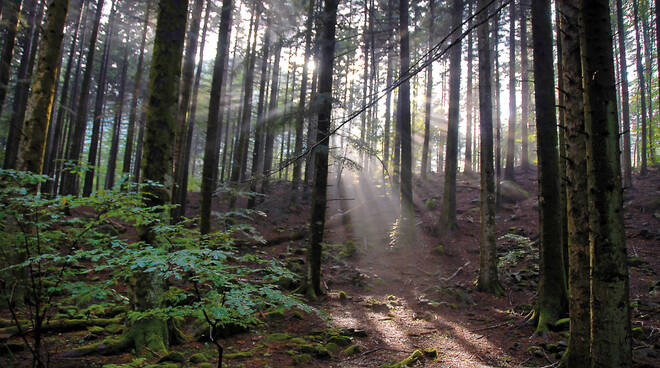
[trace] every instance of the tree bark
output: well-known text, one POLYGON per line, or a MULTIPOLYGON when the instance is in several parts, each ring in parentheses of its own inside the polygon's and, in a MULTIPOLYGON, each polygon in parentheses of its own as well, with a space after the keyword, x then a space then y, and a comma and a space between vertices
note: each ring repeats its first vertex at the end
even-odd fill
POLYGON ((616 0, 617 16, 617 27, 619 50, 619 56, 621 80, 620 83, 621 87, 622 101, 623 131, 623 149, 622 153, 623 167, 623 186, 627 188, 632 187, 632 170, 631 151, 630 128, 629 93, 627 73, 627 64, 625 42, 625 30, 623 18, 622 0, 616 0))
POLYGON ((400 178, 401 182, 400 187, 401 214, 399 223, 400 239, 401 245, 410 245, 414 244, 415 236, 415 225, 413 201, 412 180, 412 154, 410 94, 409 68, 410 64, 409 31, 408 27, 409 21, 408 13, 409 7, 408 0, 400 0, 399 5, 399 13, 400 17, 399 26, 400 54, 400 78, 404 80, 399 87, 399 109, 401 156, 400 178))
POLYGON ((265 124, 266 124, 266 131, 265 152, 263 172, 263 178, 261 190, 262 193, 268 193, 269 187, 269 175, 271 174, 274 152, 274 146, 275 126, 282 114, 278 109, 279 77, 280 71, 280 61, 282 45, 282 40, 277 40, 274 54, 273 67, 271 81, 271 88, 269 106, 265 124))
POLYGON ((115 177, 116 165, 119 147, 119 138, 121 131, 121 126, 124 101, 124 96, 128 66, 128 46, 124 45, 124 58, 122 63, 122 67, 120 80, 119 93, 113 127, 111 146, 107 165, 105 183, 105 189, 112 189, 115 182, 115 177))
MULTIPOLYGON (((425 106, 424 136, 422 152, 421 171, 421 177, 425 179, 429 170, 429 155, 430 133, 432 106, 433 73, 432 63, 430 63, 427 69, 426 85, 425 106)), ((429 0, 429 30, 428 47, 430 51, 433 47, 433 36, 434 14, 435 0, 429 0)))
POLYGON ((536 333, 544 333, 548 331, 548 326, 555 323, 567 306, 567 295, 564 270, 564 261, 562 249, 562 236, 558 155, 557 146, 557 120, 555 110, 554 75, 550 0, 537 0, 532 2, 532 25, 534 60, 536 118, 537 136, 537 152, 539 164, 539 189, 540 265, 540 275, 534 317, 537 322, 536 333))
MULTIPOLYGON (((473 32, 468 33, 467 64, 467 71, 466 102, 465 106, 466 112, 466 128, 465 145, 464 168, 464 172, 469 173, 473 171, 472 158, 472 129, 474 117, 473 112, 473 77, 473 32)), ((473 9, 472 2, 469 2, 468 12, 471 16, 473 9)), ((473 27, 473 22, 468 26, 473 27)), ((476 126, 476 121, 474 125, 476 126)))
POLYGON ((514 174, 515 156, 515 141, 516 119, 516 96, 515 91, 516 87, 515 46, 515 1, 513 0, 509 3, 510 17, 509 54, 509 119, 507 139, 507 151, 504 176, 506 180, 515 180, 514 174))
POLYGON ((1 115, 7 91, 10 74, 10 70, 17 32, 18 18, 19 10, 21 6, 22 0, 7 0, 2 6, 2 23, 4 26, 4 41, 1 55, 0 56, 0 115, 1 115))
MULTIPOLYGON (((449 100, 448 123, 446 147, 443 196, 441 216, 442 231, 450 232, 455 229, 457 225, 456 218, 456 184, 458 145, 458 133, 460 106, 461 53, 461 44, 457 32, 451 38, 452 47, 450 54, 449 87, 449 100)), ((452 29, 460 30, 462 19, 462 0, 453 0, 451 13, 453 21, 452 29)))
POLYGON ((310 225, 310 246, 308 252, 308 286, 307 295, 313 298, 322 294, 321 283, 321 267, 322 245, 325 220, 328 165, 328 154, 329 150, 328 143, 331 123, 332 101, 332 86, 335 43, 335 34, 338 0, 325 0, 325 7, 321 19, 321 35, 319 39, 320 46, 318 123, 317 138, 318 145, 315 150, 315 165, 312 198, 312 209, 310 225))
POLYGON ((30 95, 27 107, 27 115, 23 127, 17 159, 17 169, 40 174, 42 168, 45 149, 56 83, 56 77, 60 62, 64 25, 68 8, 68 0, 49 0, 47 9, 45 25, 43 27, 43 35, 38 43, 40 51, 37 62, 36 70, 30 88, 30 95))
POLYGON ((617 114, 609 4, 605 2, 593 0, 580 0, 580 39, 583 74, 589 78, 584 78, 584 103, 587 144, 588 201, 591 261, 591 289, 592 367, 631 367, 632 357, 628 271, 623 214, 617 114))
MULTIPOLYGON (((89 97, 89 92, 96 48, 96 44, 104 0, 98 0, 97 6, 88 52, 86 59, 86 65, 80 91, 80 96, 76 113, 75 121, 72 121, 69 134, 68 145, 65 158, 71 165, 78 166, 83 147, 87 122, 87 118, 89 97)), ((62 177, 62 183, 60 189, 60 194, 67 195, 79 195, 79 175, 77 171, 66 171, 62 177)))
POLYGON ((497 270, 498 259, 496 249, 495 208, 495 191, 493 157, 493 117, 491 93, 491 68, 489 38, 489 25, 487 19, 488 14, 487 10, 488 0, 478 0, 478 9, 483 10, 478 14, 477 19, 480 24, 477 29, 478 39, 479 67, 479 104, 481 144, 480 155, 480 175, 481 179, 480 200, 480 266, 477 284, 477 289, 498 295, 503 294, 503 289, 499 281, 497 270))
POLYGON ((527 23, 526 6, 523 5, 521 0, 520 7, 520 29, 521 69, 521 135, 522 141, 521 164, 521 169, 525 172, 529 170, 528 126, 529 108, 529 84, 527 38, 527 23))
POLYGON ((647 166, 647 121, 646 98, 646 88, 644 68, 642 60, 642 52, 641 48, 639 24, 640 23, 638 11, 638 0, 633 0, 635 37, 636 41, 636 59, 637 75, 641 105, 640 113, 641 115, 641 160, 640 175, 646 175, 648 171, 647 166))
POLYGON ((228 55, 233 7, 233 0, 223 0, 223 4, 221 12, 220 26, 216 58, 214 65, 211 93, 205 145, 203 170, 202 175, 200 213, 200 230, 201 234, 206 234, 210 232, 211 228, 210 224, 213 193, 215 186, 213 178, 215 169, 218 165, 218 147, 219 143, 217 131, 221 120, 221 112, 220 99, 222 95, 222 89, 224 85, 225 72, 224 68, 226 59, 228 55))

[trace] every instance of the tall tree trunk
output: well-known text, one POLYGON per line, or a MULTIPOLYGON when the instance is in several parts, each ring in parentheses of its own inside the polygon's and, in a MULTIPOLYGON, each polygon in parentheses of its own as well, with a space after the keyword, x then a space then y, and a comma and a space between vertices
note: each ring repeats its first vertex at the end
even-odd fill
POLYGON ((632 187, 632 171, 631 152, 630 127, 629 94, 627 72, 627 64, 625 42, 625 30, 623 18, 622 0, 616 0, 617 16, 617 27, 619 51, 619 56, 621 80, 620 83, 621 87, 622 101, 623 131, 623 149, 622 153, 623 165, 623 186, 627 188, 632 187))
POLYGON ((578 3, 574 0, 559 0, 559 7, 562 56, 563 86, 562 92, 565 108, 566 133, 567 219, 569 262, 569 300, 570 328, 569 345, 564 359, 568 367, 590 367, 590 325, 591 317, 589 303, 590 299, 589 228, 589 220, 587 196, 586 135, 585 131, 582 89, 582 71, 581 66, 578 21, 578 3))
POLYGON ((126 81, 128 66, 128 46, 124 45, 124 58, 122 64, 118 99, 113 127, 111 146, 107 165, 105 183, 105 189, 110 189, 114 186, 115 178, 116 165, 119 148, 119 139, 120 135, 124 101, 124 96, 126 81))
POLYGON ((12 115, 8 134, 3 167, 6 169, 17 169, 17 156, 24 122, 31 77, 36 55, 40 31, 40 26, 43 14, 43 2, 39 3, 36 0, 32 2, 26 0, 23 6, 22 16, 28 18, 28 25, 19 41, 23 51, 17 75, 17 83, 15 90, 12 115))
POLYGON ((537 152, 539 163, 539 187, 540 267, 540 277, 534 317, 537 321, 537 333, 544 333, 548 331, 548 326, 556 321, 567 306, 567 298, 562 249, 562 234, 560 208, 559 164, 557 146, 557 122, 555 110, 555 103, 551 13, 549 0, 537 0, 532 2, 532 25, 534 60, 536 120, 537 134, 537 152))
POLYGON ((479 62, 479 104, 481 147, 480 160, 481 185, 480 196, 480 215, 481 219, 480 232, 480 266, 477 286, 479 290, 499 295, 503 293, 503 289, 498 279, 497 268, 498 259, 496 250, 495 215, 495 191, 493 157, 493 117, 491 93, 491 72, 488 14, 487 9, 489 0, 478 0, 478 9, 483 10, 478 14, 477 19, 480 24, 477 29, 479 62))
POLYGON ((522 170, 526 172, 529 168, 528 128, 529 106, 528 56, 527 43, 527 25, 526 4, 524 7, 521 0, 520 7, 520 25, 521 73, 521 135, 522 141, 521 164, 522 170))
POLYGON ((329 149, 328 144, 331 122, 332 100, 332 86, 335 43, 335 34, 338 0, 325 0, 325 7, 321 19, 321 35, 319 39, 320 46, 318 122, 317 139, 318 145, 314 156, 315 162, 310 228, 310 244, 308 252, 308 269, 307 276, 308 284, 307 295, 313 298, 318 295, 322 294, 321 283, 321 266, 322 246, 325 221, 328 166, 328 155, 329 149))
MULTIPOLYGON (((426 86, 425 105, 424 138, 422 151, 421 172, 421 177, 425 179, 429 170, 429 154, 430 132, 432 105, 433 72, 432 63, 430 63, 427 69, 426 86)), ((429 52, 433 47, 433 38, 434 12, 435 0, 429 0, 429 33, 428 44, 429 52)))
POLYGON ((27 106, 27 115, 23 126, 17 159, 17 166, 19 170, 41 173, 42 166, 54 96, 57 71, 59 67, 63 36, 64 25, 68 8, 68 0, 49 0, 47 9, 45 25, 43 27, 43 35, 38 43, 40 51, 34 76, 30 88, 30 95, 27 106))
POLYGON ((501 170, 502 162, 501 135, 501 105, 500 94, 501 86, 500 82, 499 61, 499 16, 495 16, 493 20, 494 45, 493 50, 495 81, 495 118, 496 122, 495 133, 495 151, 496 197, 496 208, 498 208, 501 202, 501 186, 502 174, 501 170))
MULTIPOLYGON (((158 6, 158 18, 155 35, 150 73, 149 96, 147 106, 144 151, 144 158, 142 162, 143 179, 144 183, 160 183, 160 186, 146 184, 142 187, 148 207, 167 204, 170 200, 169 188, 172 182, 171 170, 176 121, 178 86, 180 76, 188 10, 188 0, 160 0, 158 6)), ((155 316, 149 316, 134 322, 129 333, 133 338, 137 352, 147 350, 152 353, 161 354, 167 351, 169 343, 167 321, 155 316)), ((135 280, 136 310, 143 311, 160 307, 162 294, 164 290, 164 282, 152 272, 141 271, 134 274, 135 280)), ((138 229, 141 240, 154 247, 158 247, 153 229, 147 226, 138 229)))
POLYGON ((133 169, 133 179, 136 183, 140 183, 141 165, 143 154, 144 139, 145 133, 146 112, 147 111, 143 110, 140 118, 137 122, 139 128, 138 133, 134 162, 133 169))
POLYGON ((618 128, 609 4, 605 2, 593 0, 580 0, 580 39, 583 74, 589 78, 584 78, 584 102, 587 145, 588 198, 591 260, 591 289, 592 367, 630 367, 632 363, 631 331, 627 258, 623 217, 620 163, 619 159, 618 128))
MULTIPOLYGON (((473 111, 474 106, 473 105, 473 66, 473 32, 468 33, 467 64, 467 71, 466 102, 465 106, 466 110, 466 125, 464 171, 467 173, 472 172, 473 167, 472 162, 472 126, 474 118, 473 111)), ((471 16, 473 9, 472 2, 469 2, 468 12, 471 16)), ((472 21, 469 26, 473 27, 472 21)))
POLYGON ((194 0, 192 12, 188 29, 187 43, 185 48, 181 82, 179 92, 180 99, 176 119, 177 122, 176 127, 173 157, 173 171, 172 204, 179 206, 172 209, 172 218, 173 222, 178 222, 185 211, 184 194, 188 190, 182 186, 184 179, 189 173, 182 168, 188 168, 182 161, 187 157, 185 147, 187 140, 188 125, 194 124, 194 118, 188 114, 192 95, 191 95, 194 78, 195 60, 197 53, 201 16, 204 5, 204 0, 194 0))
MULTIPOLYGON (((208 28, 209 16, 212 7, 207 4, 205 12, 201 41, 199 45, 199 61, 197 67, 193 88, 191 105, 188 117, 190 122, 187 126, 187 131, 185 135, 185 145, 181 163, 181 170, 182 172, 180 186, 181 190, 180 195, 180 206, 181 204, 180 214, 185 217, 187 202, 187 197, 188 179, 190 175, 194 177, 196 157, 199 150, 196 149, 192 158, 192 168, 189 170, 191 158, 192 140, 193 139, 199 89, 204 61, 204 50, 208 28)), ((217 173, 217 169, 214 171, 217 173)))
MULTIPOLYGON (((137 119, 138 105, 138 98, 140 94, 140 89, 142 81, 143 67, 146 44, 146 40, 149 24, 149 18, 152 4, 152 0, 146 0, 147 3, 144 18, 142 34, 140 44, 140 51, 136 70, 133 83, 133 91, 129 116, 129 120, 127 130, 126 143, 123 162, 123 173, 130 173, 134 142, 135 127, 137 119)), ((134 167, 140 167, 140 162, 133 162, 134 167)), ((134 175, 132 180, 137 181, 134 175)))
POLYGON ((636 59, 637 75, 641 105, 640 113, 641 115, 641 160, 640 175, 647 175, 647 121, 645 75, 642 59, 642 52, 641 48, 639 24, 640 23, 638 7, 638 0, 633 0, 635 37, 636 43, 636 59))
MULTIPOLYGON (((660 32, 660 4, 658 0, 656 0, 654 5, 655 11, 655 27, 656 33, 655 37, 656 43, 656 54, 658 70, 658 85, 659 91, 658 96, 658 112, 660 115, 660 32)), ((655 157, 655 151, 653 151, 653 157, 655 157)))
POLYGON ((200 231, 203 235, 209 233, 211 229, 210 221, 213 196, 213 192, 215 188, 213 177, 218 164, 218 147, 219 143, 217 131, 221 121, 221 110, 220 101, 224 85, 225 71, 224 67, 228 53, 230 38, 233 4, 233 0, 223 0, 223 4, 221 12, 220 26, 217 50, 213 73, 205 146, 201 188, 200 219, 200 231))
POLYGON ((516 83, 515 76, 516 72, 515 63, 515 1, 513 0, 509 3, 510 15, 510 22, 509 51, 509 120, 507 140, 507 151, 504 177, 508 180, 514 180, 515 150, 516 111, 516 98, 515 89, 516 83))
MULTIPOLYGON (((450 51, 449 88, 449 100, 448 123, 445 162, 443 197, 441 216, 442 231, 448 232, 453 230, 457 227, 456 214, 456 183, 458 147, 458 133, 460 106, 461 49, 460 39, 457 34, 460 32, 455 32, 451 41, 454 46, 450 51)), ((460 30, 462 21, 462 0, 453 0, 452 4, 451 17, 453 21, 452 29, 460 30)))
MULTIPOLYGON (((87 123, 87 119, 89 96, 89 92, 96 48, 96 44, 103 6, 104 0, 98 0, 94 22, 85 65, 85 69, 81 85, 77 110, 75 119, 72 123, 70 128, 67 151, 65 159, 72 165, 76 166, 79 165, 80 157, 82 153, 87 123)), ((75 172, 66 171, 62 178, 62 183, 60 189, 60 194, 67 195, 79 195, 79 175, 76 170, 75 172)))
POLYGON ((91 142, 88 154, 88 158, 83 189, 83 196, 89 196, 92 192, 93 185, 96 168, 97 154, 100 155, 99 141, 100 135, 100 129, 104 118, 103 114, 105 102, 106 83, 111 46, 114 34, 114 22, 116 15, 116 0, 112 0, 111 11, 107 25, 106 36, 97 85, 97 93, 93 118, 91 142))
MULTIPOLYGON (((249 143, 249 136, 252 113, 252 99, 253 91, 254 71, 256 60, 256 46, 257 36, 260 18, 260 3, 255 3, 253 9, 254 25, 252 42, 248 50, 246 58, 244 85, 243 104, 237 132, 236 146, 234 151, 233 158, 231 176, 231 181, 235 186, 239 185, 244 173, 245 168, 247 164, 247 154, 249 143)), ((235 200, 236 199, 232 198, 232 208, 235 200)))
POLYGON ((74 26, 75 30, 72 39, 70 47, 70 54, 67 61, 62 88, 60 94, 59 107, 53 128, 52 141, 48 143, 44 161, 44 174, 54 178, 47 182, 43 192, 54 194, 57 188, 57 176, 53 177, 57 168, 57 163, 60 158, 59 153, 64 143, 62 139, 65 128, 65 115, 67 115, 69 89, 74 59, 78 38, 79 29, 86 26, 87 3, 83 2, 74 26))
POLYGON ((266 116, 266 131, 265 152, 263 172, 263 179, 261 191, 263 193, 267 193, 269 188, 269 175, 271 174, 274 151, 274 140, 276 124, 279 121, 281 114, 278 110, 279 77, 280 71, 280 61, 282 45, 282 40, 277 40, 274 54, 273 67, 271 81, 271 88, 268 112, 266 116))
POLYGON ((655 162, 654 135, 653 130, 654 125, 653 112, 653 100, 652 85, 653 77, 652 75, 653 63, 651 59, 651 47, 649 38, 648 21, 648 12, 650 12, 648 1, 646 8, 647 12, 643 12, 641 19, 644 50, 644 59, 647 73, 646 77, 648 81, 644 87, 646 89, 645 93, 649 96, 648 107, 648 130, 647 134, 648 140, 648 150, 651 163, 654 164, 655 162))
POLYGON ((392 41, 394 38, 394 19, 393 14, 394 4, 394 0, 388 0, 387 16, 388 24, 388 34, 387 57, 387 67, 386 84, 387 88, 385 105, 386 109, 385 113, 384 140, 384 150, 383 159, 385 168, 389 169, 389 162, 391 154, 390 151, 390 134, 391 118, 392 114, 391 109, 391 99, 392 92, 390 88, 392 81, 394 70, 395 48, 392 41))
MULTIPOLYGON (((257 106, 257 120, 255 129, 251 176, 250 181, 250 192, 256 192, 259 180, 259 176, 262 171, 263 161, 263 140, 265 120, 264 107, 265 95, 267 91, 266 87, 268 74, 267 72, 269 53, 271 32, 270 23, 266 29, 262 48, 260 82, 260 88, 257 106)), ((247 208, 253 208, 256 203, 256 196, 249 196, 247 208)))
POLYGON ((400 188, 401 214, 399 225, 400 236, 399 240, 404 245, 410 245, 414 244, 415 234, 415 225, 413 201, 412 180, 412 153, 410 97, 410 82, 408 78, 410 63, 409 34, 408 26, 409 24, 408 13, 409 7, 408 0, 400 0, 399 5, 399 11, 400 17, 399 26, 400 48, 400 78, 404 80, 399 87, 399 98, 400 102, 399 113, 401 132, 400 140, 401 158, 400 178, 401 182, 400 188))
POLYGON ((1 7, 3 10, 1 19, 4 30, 4 39, 2 51, 0 55, 0 115, 1 115, 7 91, 10 74, 10 70, 17 31, 18 19, 19 10, 21 6, 22 0, 6 0, 4 4, 1 7))

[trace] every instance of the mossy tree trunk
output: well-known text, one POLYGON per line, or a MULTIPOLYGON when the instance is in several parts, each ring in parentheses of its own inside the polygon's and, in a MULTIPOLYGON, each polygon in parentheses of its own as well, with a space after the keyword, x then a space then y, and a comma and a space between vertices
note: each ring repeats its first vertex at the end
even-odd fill
POLYGON ((537 136, 537 152, 539 163, 539 199, 540 255, 540 276, 537 299, 533 316, 537 324, 536 333, 544 333, 548 331, 548 325, 554 323, 567 306, 567 294, 564 270, 564 261, 562 249, 562 237, 558 154, 557 145, 557 121, 555 109, 554 78, 550 0, 539 0, 532 3, 532 25, 534 60, 536 118, 537 136))
POLYGON ((401 151, 400 180, 400 193, 401 213, 399 225, 400 236, 399 241, 405 246, 414 244, 415 236, 415 223, 413 202, 412 173, 412 151, 411 118, 410 83, 408 78, 410 63, 409 32, 409 5, 408 0, 400 0, 399 5, 399 14, 400 68, 399 72, 400 78, 404 80, 399 87, 399 99, 400 103, 398 109, 400 128, 400 147, 401 151))
POLYGON ((322 245, 325 222, 327 182, 328 170, 329 136, 331 124, 332 100, 332 87, 335 45, 335 34, 338 4, 339 0, 325 0, 324 10, 321 18, 319 43, 320 48, 319 81, 319 89, 317 97, 318 115, 318 122, 317 139, 318 145, 315 149, 314 160, 315 165, 312 198, 312 209, 310 225, 310 246, 308 252, 308 273, 307 277, 308 285, 307 294, 312 298, 322 293, 321 284, 321 265, 322 245))
MULTIPOLYGON (((143 22, 143 26, 140 44, 140 51, 137 65, 133 81, 133 87, 130 111, 129 112, 129 117, 123 162, 123 173, 127 174, 131 172, 131 163, 133 159, 133 149, 135 138, 135 130, 137 122, 138 108, 138 99, 140 94, 142 81, 143 67, 146 44, 146 40, 149 24, 149 18, 153 0, 147 0, 145 13, 143 22)), ((133 166, 139 168, 140 162, 134 161, 133 166)), ((134 174, 131 179, 136 181, 134 174)))
POLYGON ((10 70, 16 38, 18 21, 19 10, 21 6, 22 0, 7 0, 2 5, 2 15, 1 22, 4 27, 4 41, 2 51, 0 55, 0 114, 1 114, 7 92, 10 74, 10 70))
MULTIPOLYGON (((188 0, 159 0, 158 15, 150 72, 149 95, 146 116, 144 151, 142 162, 143 181, 162 184, 158 186, 145 184, 142 189, 146 197, 146 203, 149 207, 168 203, 170 195, 169 190, 171 183, 172 147, 175 133, 178 86, 181 70, 181 63, 186 27, 188 0)), ((130 328, 128 333, 132 338, 138 353, 145 347, 154 352, 161 353, 167 350, 169 339, 167 321, 152 317, 136 321, 130 328)), ((139 312, 152 308, 159 307, 161 295, 165 286, 161 277, 152 273, 142 272, 135 275, 135 304, 139 312)), ((151 228, 140 228, 139 232, 141 239, 152 246, 159 246, 155 243, 155 236, 151 228)))
MULTIPOLYGON (((221 12, 220 25, 217 52, 214 64, 207 127, 207 131, 205 145, 201 187, 200 220, 200 233, 205 234, 210 232, 211 227, 210 223, 213 194, 215 188, 214 177, 214 171, 217 170, 219 156, 218 145, 219 147, 218 130, 222 121, 222 115, 220 101, 224 84, 225 72, 224 68, 228 54, 233 6, 233 0, 223 0, 223 4, 221 12)), ((225 153, 227 148, 225 145, 225 153)))
POLYGON ((512 0, 509 5, 510 15, 510 19, 509 26, 510 30, 509 39, 509 116, 507 140, 507 150, 504 177, 507 180, 514 180, 515 150, 516 113, 516 80, 515 76, 516 72, 515 47, 515 0, 512 0))
POLYGON ((591 318, 589 303, 590 299, 589 280, 590 269, 589 238, 589 221, 587 196, 586 138, 582 91, 582 73, 580 55, 578 20, 578 0, 559 0, 559 4, 562 63, 563 96, 565 108, 566 134, 567 218, 569 265, 569 299, 570 327, 569 345, 564 359, 568 367, 590 367, 590 322, 591 318))
MULTIPOLYGON (((97 0, 96 13, 94 21, 87 55, 81 85, 78 104, 75 117, 72 121, 66 151, 65 160, 77 165, 78 164, 82 153, 87 123, 87 118, 90 86, 93 69, 95 51, 104 0, 97 0)), ((67 195, 79 195, 79 174, 76 172, 70 172, 66 171, 62 177, 62 181, 60 189, 60 194, 67 195)))
MULTIPOLYGON (((441 220, 443 231, 450 231, 456 228, 456 182, 458 150, 458 133, 460 106, 461 53, 461 48, 460 39, 456 34, 452 38, 453 47, 450 51, 449 90, 449 100, 448 123, 445 162, 443 197, 441 220)), ((453 28, 460 28, 462 21, 462 0, 453 0, 452 9, 453 28)))
POLYGON ((587 185, 589 218, 591 263, 591 337, 592 367, 630 367, 632 363, 632 352, 627 259, 623 219, 618 122, 610 20, 610 10, 608 2, 592 0, 581 0, 579 18, 583 76, 590 76, 583 79, 585 120, 587 139, 587 185))
POLYGON ((25 171, 30 171, 34 173, 41 173, 52 107, 55 91, 57 71, 59 67, 63 36, 63 31, 68 8, 68 0, 50 0, 47 4, 46 20, 43 29, 43 33, 39 43, 39 54, 36 69, 30 87, 30 95, 27 107, 27 114, 22 131, 17 159, 17 169, 25 171))
MULTIPOLYGON (((480 24, 477 29, 479 62, 479 106, 481 143, 480 156, 481 187, 480 194, 480 266, 477 284, 479 290, 499 295, 503 293, 503 289, 499 281, 497 270, 496 236, 495 221, 495 193, 493 151, 493 117, 491 93, 491 68, 489 38, 489 25, 487 19, 487 11, 481 11, 476 19, 480 24)), ((479 0, 477 9, 486 9, 488 5, 488 0, 479 0)))

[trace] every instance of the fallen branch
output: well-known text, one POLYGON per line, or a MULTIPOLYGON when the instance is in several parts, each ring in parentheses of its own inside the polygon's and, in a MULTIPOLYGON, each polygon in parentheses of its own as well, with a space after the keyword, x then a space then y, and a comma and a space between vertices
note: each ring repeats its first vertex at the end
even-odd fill
POLYGON ((458 275, 458 273, 471 263, 468 260, 464 265, 458 268, 450 277, 446 278, 442 278, 438 279, 441 281, 449 281, 451 280, 458 275))

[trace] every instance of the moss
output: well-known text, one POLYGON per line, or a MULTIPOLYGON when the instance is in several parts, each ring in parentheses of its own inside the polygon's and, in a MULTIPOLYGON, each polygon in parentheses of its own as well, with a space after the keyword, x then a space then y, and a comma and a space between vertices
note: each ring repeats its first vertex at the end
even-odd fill
POLYGON ((331 342, 328 343, 323 346, 329 351, 333 353, 334 353, 341 349, 341 347, 335 343, 331 342))
POLYGON ((419 350, 415 350, 413 353, 401 361, 387 365, 385 365, 385 367, 390 368, 400 368, 408 366, 411 366, 422 359, 423 359, 424 355, 424 353, 423 352, 419 350))
POLYGON ((354 242, 350 240, 348 240, 343 244, 343 248, 339 253, 340 256, 346 258, 350 258, 355 255, 356 251, 357 253, 357 248, 354 242))
POLYGON ((298 349, 299 352, 302 353, 310 354, 319 359, 326 359, 331 357, 331 355, 327 348, 320 344, 310 344, 306 345, 301 345, 298 349))
POLYGON ((130 327, 130 331, 128 334, 132 337, 135 344, 136 351, 139 353, 146 347, 148 351, 158 353, 166 353, 167 349, 166 342, 169 342, 169 334, 166 322, 155 318, 138 320, 134 325, 130 327))
POLYGON ((281 321, 285 319, 285 315, 283 310, 282 309, 278 309, 273 311, 265 313, 266 320, 271 321, 281 321))
POLYGON ((194 363, 198 363, 207 362, 211 359, 204 353, 196 353, 189 357, 189 362, 194 363))
POLYGON ((643 339, 645 336, 644 332, 642 327, 636 327, 632 328, 632 336, 637 339, 643 339))
POLYGON ((347 296, 346 292, 342 291, 340 291, 339 290, 338 295, 340 301, 343 301, 347 300, 347 296))
POLYGON ((434 348, 426 348, 422 351, 425 357, 426 356, 428 358, 435 359, 438 357, 438 353, 436 349, 434 348))
POLYGON ((90 334, 94 335, 98 335, 103 334, 106 330, 105 328, 98 326, 92 326, 87 329, 87 330, 90 334))
POLYGON ((304 316, 301 311, 295 310, 292 313, 292 317, 299 320, 304 320, 304 316))
POLYGON ((293 356, 293 360, 295 365, 302 365, 310 362, 314 359, 313 358, 310 354, 302 353, 304 354, 297 354, 293 356))
POLYGON ((338 335, 334 335, 329 338, 327 342, 329 343, 333 343, 337 345, 342 347, 349 346, 351 343, 351 338, 349 337, 338 335))
POLYGON ((119 324, 110 324, 106 326, 104 330, 108 333, 111 334, 116 334, 120 333, 124 330, 124 326, 119 324))
POLYGON ((352 345, 344 349, 343 353, 346 355, 354 355, 359 353, 361 349, 360 348, 358 345, 352 345))
POLYGON ((440 256, 444 255, 444 246, 442 245, 440 245, 432 249, 431 253, 434 255, 440 256))
POLYGON ((435 209, 436 207, 437 209, 437 202, 433 199, 429 199, 425 201, 425 208, 430 211, 435 209))
POLYGON ((381 302, 376 299, 372 298, 370 298, 365 302, 365 307, 366 307, 373 310, 377 312, 386 312, 390 309, 389 308, 385 303, 381 302))
POLYGON ((172 351, 158 360, 159 363, 166 362, 177 362, 181 363, 186 361, 185 356, 181 353, 176 351, 172 351))
POLYGON ((245 359, 253 357, 253 353, 249 351, 243 351, 245 352, 228 353, 224 354, 223 357, 229 360, 245 359))
POLYGON ((200 363, 195 366, 197 368, 214 368, 217 367, 212 364, 207 362, 202 362, 204 363, 200 363))
POLYGON ((307 341, 303 338, 299 337, 295 337, 288 340, 292 343, 297 344, 305 344, 306 342, 307 341))
POLYGON ((283 341, 288 339, 292 336, 286 333, 274 333, 272 334, 267 336, 264 340, 266 343, 270 343, 279 341, 283 341))
POLYGON ((556 330, 568 330, 569 328, 570 322, 570 318, 564 318, 557 320, 554 325, 556 330))

